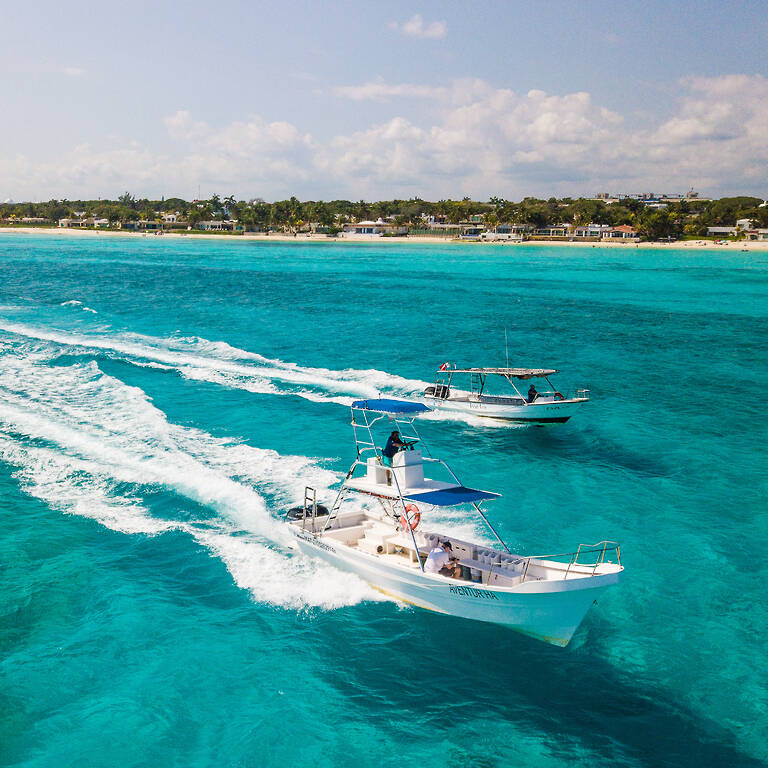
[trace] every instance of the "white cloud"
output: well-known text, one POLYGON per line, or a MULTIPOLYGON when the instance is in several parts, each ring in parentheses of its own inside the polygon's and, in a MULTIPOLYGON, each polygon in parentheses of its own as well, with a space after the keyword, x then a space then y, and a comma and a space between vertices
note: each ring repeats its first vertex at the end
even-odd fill
POLYGON ((62 72, 66 75, 70 77, 81 77, 87 74, 87 70, 82 68, 69 66, 63 68, 62 72))
MULTIPOLYGON (((586 194, 607 188, 617 191, 669 190, 682 192, 691 184, 705 192, 764 191, 768 161, 768 79, 761 76, 736 76, 681 80, 682 98, 677 112, 651 130, 631 126, 627 118, 594 102, 587 92, 554 96, 535 89, 523 95, 476 80, 459 81, 431 92, 433 107, 431 124, 411 124, 405 117, 338 139, 335 146, 343 151, 337 162, 356 179, 370 181, 370 195, 379 197, 383 179, 392 184, 400 184, 399 193, 406 194, 404 183, 435 196, 459 194, 462 189, 482 196, 498 192, 510 196, 529 194, 586 194)), ((337 95, 360 99, 427 97, 422 86, 390 85, 377 81, 355 89, 337 89, 337 95)))
POLYGON ((420 14, 415 14, 411 18, 404 22, 400 23, 394 21, 389 23, 389 27, 408 37, 420 39, 444 39, 447 35, 447 26, 446 22, 442 20, 438 21, 425 22, 420 14))
POLYGON ((76 147, 49 163, 22 156, 0 156, 0 177, 6 182, 0 198, 107 196, 129 189, 140 195, 193 194, 199 185, 222 192, 275 199, 289 195, 378 199, 394 196, 454 197, 469 194, 483 199, 496 193, 516 200, 524 195, 581 195, 599 191, 684 191, 692 184, 705 193, 765 192, 768 163, 768 78, 737 75, 714 78, 697 78, 680 81, 681 98, 674 112, 650 128, 633 125, 633 112, 624 116, 599 104, 586 92, 557 95, 534 90, 522 94, 478 80, 458 80, 436 89, 381 81, 335 89, 338 96, 351 99, 398 99, 395 114, 385 120, 320 141, 293 124, 254 116, 218 127, 196 119, 190 111, 179 111, 163 120, 174 147, 165 155, 140 144, 76 147), (416 119, 409 98, 430 99, 426 118, 416 119))
POLYGON ((337 96, 357 101, 370 100, 385 101, 395 98, 411 98, 434 99, 439 98, 444 89, 424 85, 402 84, 388 84, 380 80, 366 83, 359 86, 341 86, 333 89, 333 93, 337 96))
POLYGON ((358 101, 369 100, 382 102, 397 99, 411 99, 458 104, 466 104, 495 91, 487 82, 477 78, 462 78, 454 80, 451 84, 442 86, 423 85, 406 83, 390 84, 380 78, 361 85, 351 86, 340 86, 333 89, 333 93, 338 97, 358 101))

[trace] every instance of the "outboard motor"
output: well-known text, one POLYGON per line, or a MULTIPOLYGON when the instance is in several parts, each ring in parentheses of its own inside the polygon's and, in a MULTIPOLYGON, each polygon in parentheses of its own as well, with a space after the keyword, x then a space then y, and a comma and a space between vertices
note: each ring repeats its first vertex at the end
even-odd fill
MULTIPOLYGON (((297 506, 288 510, 286 517, 288 521, 294 521, 301 520, 304 515, 304 506, 297 506)), ((323 505, 317 503, 317 517, 326 516, 329 514, 328 508, 323 505)), ((308 519, 312 517, 312 509, 310 506, 307 510, 307 517, 308 519)))
POLYGON ((449 395, 450 391, 449 386, 444 384, 439 384, 434 387, 434 397, 441 399, 447 399, 449 395))

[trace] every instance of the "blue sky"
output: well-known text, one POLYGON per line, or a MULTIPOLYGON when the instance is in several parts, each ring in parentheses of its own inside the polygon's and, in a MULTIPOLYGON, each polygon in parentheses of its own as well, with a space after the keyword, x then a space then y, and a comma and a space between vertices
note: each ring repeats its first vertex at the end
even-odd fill
POLYGON ((596 192, 684 191, 693 185, 703 194, 768 193, 768 2, 657 2, 361 2, 201 3, 53 3, 45 1, 26 8, 5 2, 0 27, 0 75, 5 109, 0 124, 0 200, 113 196, 125 190, 152 197, 222 194, 273 199, 292 194, 305 198, 471 197, 542 195, 590 195, 596 192))

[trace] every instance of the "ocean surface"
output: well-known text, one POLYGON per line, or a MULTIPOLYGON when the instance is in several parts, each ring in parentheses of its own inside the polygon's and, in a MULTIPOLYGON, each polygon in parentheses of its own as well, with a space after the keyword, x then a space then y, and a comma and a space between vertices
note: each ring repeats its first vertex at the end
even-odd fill
MULTIPOLYGON (((768 459, 768 252, 380 244, 314 244, 0 234, 0 763, 4 766, 481 766, 759 766, 768 762, 768 459), (384 599, 355 578, 291 553, 279 516, 313 485, 324 502, 354 457, 347 405, 354 397, 418 393, 444 360, 469 365, 504 365, 506 328, 511 365, 558 367, 560 390, 589 387, 593 401, 566 425, 529 428, 433 417, 420 425, 426 441, 468 482, 504 494, 486 508, 512 549, 528 554, 570 551, 583 541, 619 540, 626 577, 594 606, 568 648, 552 647, 507 630, 409 608, 384 599)), ((430 526, 483 536, 475 520, 444 512, 430 526)))

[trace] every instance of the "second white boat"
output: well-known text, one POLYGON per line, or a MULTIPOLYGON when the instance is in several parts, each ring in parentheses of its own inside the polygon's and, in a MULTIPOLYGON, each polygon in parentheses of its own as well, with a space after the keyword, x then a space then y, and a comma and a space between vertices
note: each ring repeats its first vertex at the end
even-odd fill
POLYGON ((447 363, 438 369, 435 383, 427 387, 422 396, 424 401, 430 408, 510 421, 538 423, 564 423, 589 400, 589 389, 579 389, 572 395, 564 395, 553 386, 549 377, 559 372, 554 369, 496 368, 456 368, 447 363), (487 385, 489 379, 506 382, 512 390, 506 394, 491 393, 487 385), (540 391, 532 383, 526 393, 520 392, 525 386, 517 386, 523 381, 531 381, 543 379, 549 387, 540 391), (466 384, 463 389, 456 386, 455 378, 464 375, 466 384))

